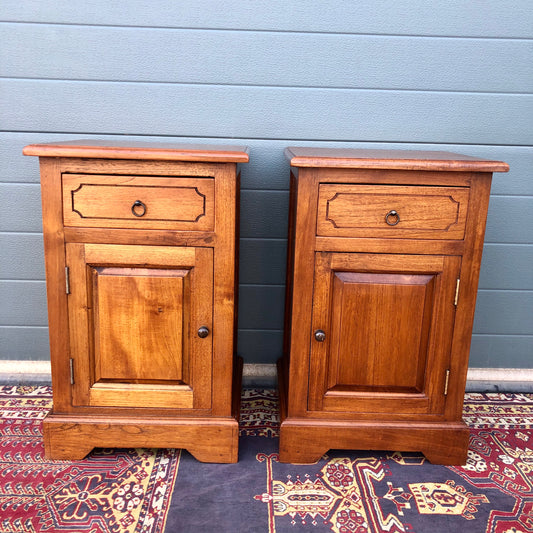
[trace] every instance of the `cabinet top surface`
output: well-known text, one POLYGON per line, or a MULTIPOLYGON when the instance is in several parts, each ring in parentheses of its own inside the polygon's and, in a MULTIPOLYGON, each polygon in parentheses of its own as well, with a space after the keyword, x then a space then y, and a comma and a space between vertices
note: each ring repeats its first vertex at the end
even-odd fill
POLYGON ((431 151, 393 150, 305 147, 288 147, 285 151, 286 156, 290 161, 291 166, 296 167, 374 169, 415 170, 442 171, 497 172, 508 172, 509 165, 501 161, 488 160, 449 152, 431 151))
POLYGON ((78 140, 72 141, 28 145, 23 150, 23 155, 46 157, 98 158, 111 159, 162 160, 172 161, 221 162, 246 163, 249 159, 248 148, 244 146, 173 143, 164 143, 121 141, 78 140))

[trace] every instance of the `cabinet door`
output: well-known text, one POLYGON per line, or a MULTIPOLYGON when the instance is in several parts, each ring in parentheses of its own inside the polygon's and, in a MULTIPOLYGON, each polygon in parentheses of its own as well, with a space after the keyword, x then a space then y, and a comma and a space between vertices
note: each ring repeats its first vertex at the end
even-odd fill
POLYGON ((460 270, 460 257, 439 256, 339 253, 316 253, 310 358, 309 409, 319 411, 386 414, 389 420, 396 415, 440 414, 444 411, 446 377, 448 369, 455 313, 455 292, 460 270))
POLYGON ((67 262, 70 273, 69 317, 71 358, 73 367, 73 404, 78 406, 111 407, 144 407, 194 409, 211 408, 212 343, 213 257, 212 248, 86 244, 67 244, 67 262))

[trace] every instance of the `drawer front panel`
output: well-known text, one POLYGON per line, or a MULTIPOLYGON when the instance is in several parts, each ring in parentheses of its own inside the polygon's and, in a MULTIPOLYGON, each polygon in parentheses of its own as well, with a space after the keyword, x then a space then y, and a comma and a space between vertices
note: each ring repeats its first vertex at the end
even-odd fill
POLYGON ((209 231, 214 231, 214 178, 179 177, 175 178, 159 177, 86 175, 74 174, 64 174, 62 179, 64 219, 65 226, 152 229, 167 229, 209 231))
POLYGON ((336 184, 320 184, 319 193, 317 223, 317 235, 339 237, 370 237, 460 240, 464 238, 469 196, 469 189, 462 187, 440 187, 336 184))

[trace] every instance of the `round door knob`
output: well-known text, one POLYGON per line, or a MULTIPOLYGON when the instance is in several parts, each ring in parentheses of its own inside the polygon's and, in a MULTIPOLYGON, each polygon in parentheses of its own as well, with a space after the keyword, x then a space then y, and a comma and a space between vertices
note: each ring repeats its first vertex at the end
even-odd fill
POLYGON ((197 333, 200 338, 204 338, 208 336, 209 334, 209 330, 207 327, 203 326, 199 328, 197 333))
POLYGON ((326 337, 326 333, 322 330, 319 329, 315 331, 314 335, 315 339, 319 342, 323 342, 324 341, 326 337))

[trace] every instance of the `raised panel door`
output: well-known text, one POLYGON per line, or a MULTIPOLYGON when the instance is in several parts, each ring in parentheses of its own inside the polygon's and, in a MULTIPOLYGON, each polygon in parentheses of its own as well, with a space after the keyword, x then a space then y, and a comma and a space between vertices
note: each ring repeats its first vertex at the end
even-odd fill
POLYGON ((193 409, 205 409, 211 407, 213 257, 211 249, 97 244, 67 244, 67 262, 70 272, 69 318, 71 323, 70 340, 74 380, 73 387, 73 405, 101 407, 147 407, 193 409))
POLYGON ((456 282, 459 276, 460 258, 451 256, 433 256, 345 253, 316 253, 310 359, 309 410, 316 411, 387 414, 388 418, 399 412, 403 414, 442 414, 444 409, 446 372, 448 368, 455 311, 454 298, 456 282))

